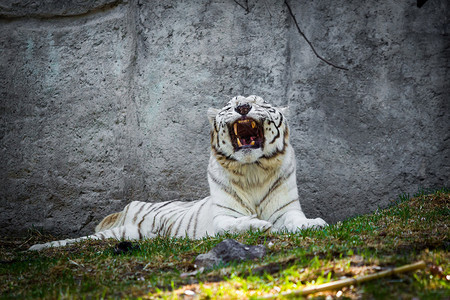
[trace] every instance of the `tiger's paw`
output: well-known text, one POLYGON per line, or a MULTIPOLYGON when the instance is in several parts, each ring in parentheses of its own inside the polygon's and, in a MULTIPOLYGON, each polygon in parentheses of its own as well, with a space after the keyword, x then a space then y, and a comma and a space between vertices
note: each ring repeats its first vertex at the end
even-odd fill
POLYGON ((317 218, 313 219, 307 219, 306 228, 315 228, 317 229, 328 226, 328 224, 321 218, 317 218))
POLYGON ((220 224, 220 228, 215 232, 219 233, 230 232, 236 233, 245 232, 249 230, 254 230, 267 231, 272 228, 272 223, 262 220, 256 218, 256 214, 251 216, 245 216, 228 220, 220 224))
POLYGON ((324 227, 328 225, 323 219, 319 218, 311 219, 306 219, 298 220, 290 219, 292 220, 287 220, 284 225, 284 229, 290 232, 294 232, 309 228, 318 229, 324 227))
POLYGON ((272 223, 271 223, 267 221, 256 218, 256 216, 245 216, 247 217, 238 218, 239 221, 237 225, 239 230, 237 231, 242 232, 250 230, 259 230, 264 232, 270 230, 272 227, 272 223))

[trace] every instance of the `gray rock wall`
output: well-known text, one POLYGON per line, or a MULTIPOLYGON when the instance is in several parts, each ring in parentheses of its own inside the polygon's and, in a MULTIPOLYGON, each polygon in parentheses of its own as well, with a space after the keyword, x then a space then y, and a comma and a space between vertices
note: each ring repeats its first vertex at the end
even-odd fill
POLYGON ((385 206, 401 192, 414 193, 420 187, 449 187, 450 161, 449 35, 448 6, 445 0, 430 0, 420 9, 411 1, 344 1, 289 1, 300 27, 320 55, 347 70, 334 68, 317 58, 297 29, 283 1, 111 1, 44 1, 40 3, 21 0, 0 1, 0 76, 1 114, 0 233, 19 234, 34 225, 53 233, 71 236, 89 233, 101 218, 135 200, 154 202, 173 199, 194 200, 208 195, 206 170, 209 153, 209 130, 206 111, 209 106, 221 107, 234 95, 258 94, 271 103, 290 107, 291 141, 297 153, 297 173, 302 205, 307 215, 333 222, 385 206))

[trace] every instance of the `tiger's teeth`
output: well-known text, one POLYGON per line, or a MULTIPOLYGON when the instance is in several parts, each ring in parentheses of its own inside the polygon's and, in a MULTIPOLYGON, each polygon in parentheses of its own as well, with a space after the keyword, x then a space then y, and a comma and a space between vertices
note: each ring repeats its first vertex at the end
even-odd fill
POLYGON ((236 136, 238 135, 237 130, 237 123, 235 123, 234 126, 234 132, 236 136))
POLYGON ((255 144, 255 141, 253 141, 249 144, 252 146, 256 145, 255 144))
POLYGON ((252 128, 255 128, 256 126, 256 124, 253 120, 251 123, 252 128))
POLYGON ((242 147, 242 143, 241 143, 239 138, 237 138, 237 142, 239 147, 242 147))

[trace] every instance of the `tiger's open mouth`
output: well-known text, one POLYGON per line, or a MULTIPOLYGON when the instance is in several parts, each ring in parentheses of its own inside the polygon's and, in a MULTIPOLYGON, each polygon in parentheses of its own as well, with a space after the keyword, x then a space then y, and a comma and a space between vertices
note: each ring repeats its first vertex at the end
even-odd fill
POLYGON ((259 122, 253 119, 245 117, 243 117, 232 124, 229 129, 230 133, 230 137, 235 151, 248 148, 262 148, 264 140, 263 127, 259 123, 259 122))

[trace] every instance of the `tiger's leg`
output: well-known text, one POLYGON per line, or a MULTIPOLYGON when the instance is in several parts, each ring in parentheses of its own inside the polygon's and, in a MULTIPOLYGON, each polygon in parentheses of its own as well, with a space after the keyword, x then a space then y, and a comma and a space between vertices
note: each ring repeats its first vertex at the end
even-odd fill
POLYGON ((236 217, 231 216, 227 215, 216 215, 213 220, 214 229, 216 234, 221 234, 227 232, 233 233, 237 233, 244 232, 250 230, 256 230, 267 231, 272 227, 272 223, 262 220, 258 219, 256 215, 236 217))
POLYGON ((78 238, 72 239, 68 239, 56 241, 49 242, 44 244, 36 244, 29 248, 29 251, 38 251, 46 248, 55 247, 61 247, 70 244, 82 241, 87 239, 91 239, 95 240, 113 238, 117 240, 137 240, 143 238, 143 237, 150 238, 154 237, 157 235, 148 232, 143 236, 139 229, 136 225, 129 224, 98 232, 94 234, 78 238))

